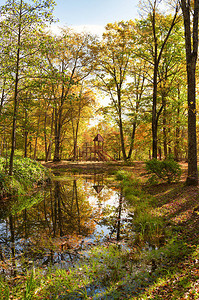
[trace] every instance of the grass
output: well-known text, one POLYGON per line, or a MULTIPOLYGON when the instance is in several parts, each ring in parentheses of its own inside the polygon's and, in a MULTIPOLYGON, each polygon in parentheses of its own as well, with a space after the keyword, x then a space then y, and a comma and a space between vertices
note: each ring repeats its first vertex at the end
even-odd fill
POLYGON ((186 187, 183 183, 159 184, 151 186, 144 184, 142 180, 138 180, 130 173, 122 171, 117 174, 117 178, 122 186, 126 199, 130 208, 132 216, 131 227, 127 229, 129 233, 128 248, 122 248, 120 243, 106 244, 92 248, 86 257, 82 254, 82 259, 73 267, 67 270, 59 269, 50 269, 46 271, 39 269, 28 271, 26 276, 20 276, 12 280, 0 278, 0 299, 99 299, 135 299, 139 300, 156 299, 172 300, 187 299, 199 299, 199 247, 198 243, 199 223, 198 202, 199 198, 198 187, 186 187))

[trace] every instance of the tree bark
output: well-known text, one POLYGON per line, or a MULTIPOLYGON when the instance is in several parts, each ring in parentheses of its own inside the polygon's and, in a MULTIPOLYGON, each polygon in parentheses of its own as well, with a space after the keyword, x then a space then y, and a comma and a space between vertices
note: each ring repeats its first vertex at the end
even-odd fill
POLYGON ((174 156, 176 161, 179 161, 180 157, 180 91, 178 86, 178 95, 177 112, 177 117, 175 133, 175 141, 174 152, 174 156))
POLYGON ((190 1, 181 0, 181 6, 183 14, 184 24, 185 43, 186 51, 187 82, 188 86, 187 92, 188 110, 188 175, 186 181, 186 185, 198 185, 197 155, 197 149, 196 126, 196 73, 195 75, 196 69, 196 65, 198 53, 198 24, 199 4, 199 0, 195 0, 194 3, 193 20, 191 25, 191 14, 192 14, 191 10, 190 1), (193 28, 191 31, 191 26, 193 28))
POLYGON ((117 93, 118 95, 118 103, 119 119, 119 129, 120 133, 121 147, 123 158, 125 162, 127 159, 125 147, 124 137, 123 128, 122 115, 121 100, 120 88, 117 93))
POLYGON ((167 158, 167 129, 165 128, 167 128, 166 124, 167 126, 166 116, 167 112, 166 114, 166 107, 165 105, 163 112, 163 142, 164 154, 164 158, 167 158))
POLYGON ((37 126, 37 131, 35 140, 34 155, 34 160, 36 160, 37 147, 37 143, 39 132, 40 118, 40 112, 39 114, 37 126))
POLYGON ((195 63, 193 63, 188 66, 187 76, 188 78, 188 176, 186 181, 187 185, 196 185, 198 184, 198 180, 197 159, 197 148, 196 127, 196 109, 195 88, 195 63))
POLYGON ((16 123, 17 119, 18 101, 18 91, 19 75, 20 59, 20 55, 21 37, 21 28, 22 10, 22 0, 20 2, 19 20, 18 35, 17 47, 16 64, 15 81, 14 98, 14 102, 13 121, 12 126, 11 145, 11 151, 9 165, 9 175, 12 176, 13 170, 13 166, 14 154, 16 142, 16 123))
POLYGON ((27 122, 28 118, 27 109, 25 108, 24 116, 25 120, 24 129, 24 156, 26 159, 27 155, 27 151, 28 141, 28 137, 27 122))
POLYGON ((47 163, 50 159, 51 161, 51 156, 52 142, 53 131, 54 119, 54 107, 53 109, 51 121, 51 130, 49 143, 47 152, 46 161, 47 163))
POLYGON ((2 92, 1 93, 0 108, 0 116, 2 111, 4 100, 5 102, 5 89, 6 79, 4 79, 3 84, 2 92))
POLYGON ((60 150, 60 136, 59 127, 60 129, 59 122, 58 111, 56 107, 55 110, 55 129, 54 127, 55 133, 55 145, 54 156, 53 161, 60 161, 60 156, 59 154, 60 150))

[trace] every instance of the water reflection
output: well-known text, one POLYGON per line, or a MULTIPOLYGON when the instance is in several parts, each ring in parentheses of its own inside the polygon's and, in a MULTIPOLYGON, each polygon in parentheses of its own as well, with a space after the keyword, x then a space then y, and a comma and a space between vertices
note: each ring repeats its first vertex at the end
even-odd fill
POLYGON ((98 194, 103 190, 104 186, 104 174, 96 174, 95 172, 94 177, 94 183, 93 187, 98 194))
POLYGON ((106 182, 102 174, 96 175, 94 177, 74 176, 73 177, 64 175, 60 180, 56 180, 48 187, 31 196, 17 199, 8 203, 9 211, 6 215, 1 215, 0 226, 0 233, 1 245, 0 249, 1 273, 16 276, 16 272, 23 272, 30 265, 39 265, 44 267, 50 264, 56 265, 62 267, 67 267, 69 263, 74 263, 77 258, 81 255, 81 251, 86 249, 88 245, 97 243, 110 238, 120 239, 122 231, 122 213, 125 218, 125 210, 122 192, 113 187, 107 187, 106 182))

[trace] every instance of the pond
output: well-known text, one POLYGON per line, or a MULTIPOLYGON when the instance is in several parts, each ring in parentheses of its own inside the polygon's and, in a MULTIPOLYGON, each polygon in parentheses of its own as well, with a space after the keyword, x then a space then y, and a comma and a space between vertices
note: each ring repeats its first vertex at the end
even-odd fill
POLYGON ((121 247, 127 247, 125 240, 130 233, 126 230, 131 223, 126 203, 120 187, 114 183, 113 177, 95 173, 82 175, 77 175, 66 173, 61 173, 56 175, 51 184, 46 187, 36 190, 34 194, 5 202, 1 205, 0 216, 0 270, 1 274, 12 276, 25 272, 26 269, 33 266, 42 266, 44 270, 50 266, 54 266, 62 268, 67 268, 72 265, 83 255, 85 255, 88 248, 94 245, 110 242, 120 244, 121 247))

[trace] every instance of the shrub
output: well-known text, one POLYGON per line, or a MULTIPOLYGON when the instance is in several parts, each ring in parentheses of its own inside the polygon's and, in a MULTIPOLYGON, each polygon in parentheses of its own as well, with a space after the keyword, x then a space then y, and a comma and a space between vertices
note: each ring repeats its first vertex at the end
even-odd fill
POLYGON ((154 174, 156 178, 159 178, 169 183, 174 182, 179 180, 181 175, 181 169, 179 165, 172 157, 168 157, 168 158, 162 161, 160 161, 154 158, 146 162, 146 169, 148 172, 148 174, 152 174, 151 178, 149 179, 154 179, 154 174))
POLYGON ((118 170, 120 171, 117 171, 116 175, 116 179, 119 181, 127 180, 128 179, 130 175, 127 171, 122 170, 118 170))
POLYGON ((39 163, 35 161, 28 158, 16 158, 14 159, 13 170, 13 176, 8 176, 5 171, 5 161, 2 157, 0 160, 0 197, 5 195, 6 194, 10 194, 14 195, 18 194, 25 194, 27 190, 31 190, 32 189, 34 184, 37 183, 42 183, 46 179, 49 177, 48 171, 39 163))
POLYGON ((28 158, 16 158, 14 161, 13 170, 13 174, 16 180, 18 181, 26 187, 28 187, 34 183, 36 183, 44 181, 45 177, 47 176, 47 172, 45 168, 39 163, 35 161, 28 158))

